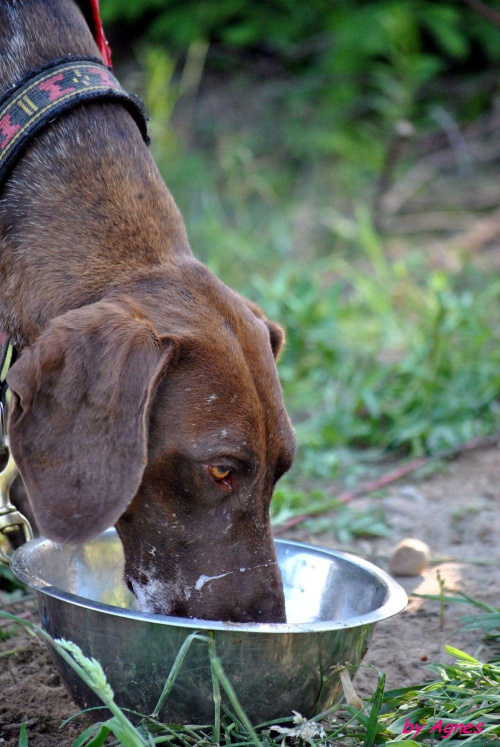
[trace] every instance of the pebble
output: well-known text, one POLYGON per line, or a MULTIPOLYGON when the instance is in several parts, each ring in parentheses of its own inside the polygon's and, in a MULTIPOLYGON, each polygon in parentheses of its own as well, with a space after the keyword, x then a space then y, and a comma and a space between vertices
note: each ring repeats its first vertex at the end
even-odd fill
POLYGON ((394 576, 415 576, 420 575, 427 566, 430 555, 430 549, 427 544, 418 539, 409 537, 400 541, 391 554, 388 565, 390 573, 394 576))

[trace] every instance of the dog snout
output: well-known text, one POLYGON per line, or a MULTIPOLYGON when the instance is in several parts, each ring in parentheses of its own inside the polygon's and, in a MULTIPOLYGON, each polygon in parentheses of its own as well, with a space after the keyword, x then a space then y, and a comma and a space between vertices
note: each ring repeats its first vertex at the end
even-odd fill
POLYGON ((275 623, 286 622, 285 601, 281 576, 278 565, 274 562, 264 569, 241 568, 226 576, 218 585, 214 583, 211 589, 207 589, 205 594, 194 600, 197 610, 203 609, 202 619, 214 619, 231 622, 240 623, 260 622, 275 623))
POLYGON ((194 574, 190 582, 178 580, 174 583, 163 578, 161 572, 146 576, 139 574, 127 579, 127 586, 137 599, 141 610, 144 612, 182 617, 242 623, 257 622, 279 623, 286 621, 283 587, 279 567, 274 559, 256 567, 239 567, 233 570, 209 574, 194 574))

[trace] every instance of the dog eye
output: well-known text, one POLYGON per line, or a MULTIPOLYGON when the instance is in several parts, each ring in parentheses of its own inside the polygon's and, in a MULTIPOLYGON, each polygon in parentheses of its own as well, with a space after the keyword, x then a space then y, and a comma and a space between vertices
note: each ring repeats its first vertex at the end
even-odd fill
POLYGON ((210 465, 208 469, 210 474, 214 480, 218 481, 222 481, 226 479, 231 475, 232 469, 224 465, 210 465))

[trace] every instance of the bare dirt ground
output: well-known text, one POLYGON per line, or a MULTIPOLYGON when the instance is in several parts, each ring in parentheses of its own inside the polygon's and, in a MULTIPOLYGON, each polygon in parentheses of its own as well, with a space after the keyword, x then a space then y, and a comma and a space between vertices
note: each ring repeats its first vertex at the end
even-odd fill
MULTIPOLYGON (((359 499, 353 507, 359 511, 377 499, 384 508, 392 531, 389 538, 355 540, 348 549, 385 567, 387 557, 397 542, 405 536, 416 537, 429 543, 434 561, 422 576, 400 579, 408 593, 438 593, 437 574, 438 569, 449 590, 461 590, 483 601, 500 604, 500 455, 497 447, 470 454, 446 466, 442 472, 423 481, 402 481, 387 491, 383 497, 359 499)), ((30 744, 36 747, 69 746, 87 723, 82 716, 60 731, 59 723, 77 709, 64 690, 43 646, 22 631, 0 644, 0 652, 19 648, 17 653, 0 658, 0 746, 11 747, 17 746, 20 722, 27 721, 30 744)), ((386 673, 388 688, 421 682, 432 675, 426 670, 426 663, 435 660, 447 661, 444 645, 448 642, 471 653, 477 651, 478 639, 475 633, 457 632, 457 617, 471 611, 467 606, 453 605, 446 610, 444 628, 440 628, 438 603, 410 597, 410 603, 402 614, 377 626, 366 660, 386 673)), ((330 533, 309 536, 304 530, 296 529, 288 533, 288 537, 331 547, 337 546, 330 533)), ((368 696, 373 690, 377 675, 369 669, 360 669, 354 683, 360 694, 368 696)), ((30 603, 8 610, 27 614, 30 603)))
MULTIPOLYGON (((355 540, 347 549, 387 569, 387 558, 401 538, 412 537, 425 541, 431 549, 431 563, 421 576, 396 579, 402 584, 410 598, 408 606, 402 614, 377 625, 365 662, 385 671, 387 689, 419 683, 433 676, 426 668, 426 663, 437 660, 451 661, 443 649, 447 642, 474 655, 478 645, 477 633, 457 631, 457 618, 473 611, 469 605, 450 605, 446 610, 444 627, 440 629, 440 604, 436 602, 411 597, 410 593, 439 594, 438 571, 450 592, 458 590, 489 604, 500 605, 500 452, 497 446, 467 455, 447 465, 441 473, 421 482, 408 480, 395 484, 379 501, 385 512, 392 531, 390 537, 355 540)), ((372 694, 376 683, 376 673, 367 669, 360 669, 354 682, 362 695, 372 694)), ((305 532, 298 530, 286 536, 333 548, 338 546, 329 534, 309 536, 305 532)), ((356 501, 355 510, 363 510, 375 498, 367 497, 356 501)))

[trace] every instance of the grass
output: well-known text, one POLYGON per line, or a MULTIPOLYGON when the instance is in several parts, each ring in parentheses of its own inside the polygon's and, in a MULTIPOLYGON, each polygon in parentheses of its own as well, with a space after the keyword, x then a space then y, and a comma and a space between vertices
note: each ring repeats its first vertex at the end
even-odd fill
MULTIPOLYGON (((361 707, 338 704, 328 711, 309 720, 296 713, 272 723, 252 725, 245 714, 217 656, 215 642, 212 637, 195 632, 188 636, 179 651, 153 714, 140 714, 124 711, 115 703, 113 693, 98 662, 85 656, 75 644, 62 640, 54 640, 38 626, 1 611, 0 616, 22 626, 51 644, 102 701, 112 716, 85 729, 73 743, 73 747, 96 747, 103 744, 110 734, 115 738, 111 744, 139 747, 170 743, 185 747, 218 745, 278 747, 288 743, 318 747, 322 745, 345 745, 349 747, 372 747, 385 744, 426 745, 436 744, 441 739, 480 746, 498 744, 500 733, 500 660, 494 658, 487 663, 452 646, 445 646, 446 653, 453 659, 452 663, 433 663, 427 667, 435 675, 433 680, 393 690, 385 690, 385 675, 377 670, 377 684, 372 696, 364 701, 361 707), (188 650, 196 639, 206 644, 211 666, 213 687, 214 721, 209 725, 179 725, 161 723, 160 713, 184 664, 188 650), (417 737, 414 726, 417 722, 420 729, 417 737)), ((500 609, 487 605, 462 594, 444 597, 440 595, 416 595, 443 603, 468 603, 474 608, 473 613, 462 618, 463 626, 480 631, 485 639, 494 644, 500 640, 500 609)), ((25 725, 19 739, 19 745, 28 745, 25 725)), ((62 728, 78 714, 62 723, 62 728)), ((355 695, 347 700, 357 702, 355 695)))
MULTIPOLYGON (((475 611, 469 615, 461 616, 460 621, 463 629, 474 630, 480 632, 484 641, 478 651, 478 655, 485 642, 493 648, 493 661, 500 661, 500 607, 493 606, 471 597, 463 592, 459 591, 453 596, 445 595, 443 587, 440 582, 440 595, 422 594, 414 593, 413 596, 440 602, 441 611, 447 603, 454 603, 467 604, 473 607, 475 611)), ((441 616, 445 613, 441 612, 441 616)))
POLYGON ((403 264, 389 265, 382 275, 370 263, 359 271, 336 259, 322 264, 316 273, 295 267, 281 271, 272 281, 254 280, 260 291, 258 299, 271 316, 283 321, 288 331, 288 348, 280 367, 286 400, 295 420, 302 452, 300 474, 322 479, 334 478, 349 468, 353 450, 371 450, 381 456, 434 453, 495 429, 499 426, 498 334, 500 319, 494 310, 500 308, 500 282, 488 282, 481 290, 460 287, 463 278, 450 278, 421 266, 412 272, 409 258, 403 264))

